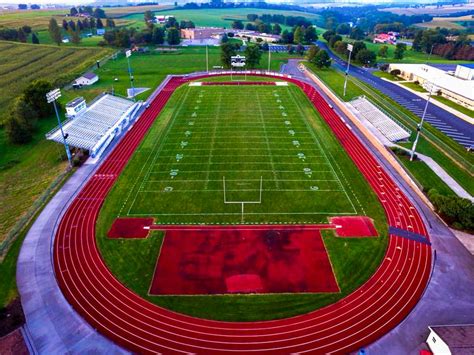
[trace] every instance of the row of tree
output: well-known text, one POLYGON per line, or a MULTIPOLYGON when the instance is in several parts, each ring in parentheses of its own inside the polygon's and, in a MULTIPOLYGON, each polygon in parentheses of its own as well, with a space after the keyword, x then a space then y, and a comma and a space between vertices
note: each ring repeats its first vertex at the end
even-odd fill
POLYGON ((470 200, 461 198, 457 196, 446 196, 439 194, 437 190, 431 189, 428 193, 428 197, 433 204, 437 213, 450 225, 458 229, 465 230, 469 232, 474 232, 474 205, 470 200))
MULTIPOLYGON (((367 48, 366 44, 362 41, 355 41, 353 44, 353 48, 351 56, 358 63, 362 65, 369 66, 374 66, 376 62, 376 54, 372 51, 367 48)), ((330 30, 323 33, 323 38, 327 41, 329 46, 336 52, 344 56, 348 55, 347 47, 348 43, 344 42, 341 36, 335 33, 335 31, 330 30)))
POLYGON ((304 44, 310 44, 316 41, 318 38, 315 27, 311 25, 307 27, 303 26, 297 26, 293 27, 292 31, 284 30, 281 35, 281 43, 288 44, 294 43, 297 44, 301 43, 304 44))
POLYGON ((274 23, 289 26, 291 27, 296 26, 303 26, 307 27, 312 25, 312 22, 306 18, 302 16, 286 16, 282 14, 264 14, 260 15, 256 14, 248 14, 247 17, 248 21, 253 22, 260 21, 264 23, 274 23))
POLYGON ((38 121, 51 116, 54 112, 53 106, 46 101, 46 93, 54 88, 50 82, 43 80, 39 80, 30 84, 23 92, 20 96, 14 99, 9 109, 5 123, 5 132, 10 143, 15 144, 24 144, 31 141, 37 128, 38 121))
POLYGON ((82 15, 86 16, 90 16, 95 18, 98 19, 102 18, 103 19, 107 18, 105 11, 101 8, 97 7, 95 9, 91 6, 79 6, 78 8, 74 7, 73 6, 70 10, 70 14, 69 15, 74 17, 82 15))
POLYGON ((67 20, 63 18, 62 25, 63 30, 67 31, 71 30, 75 31, 77 26, 80 31, 87 30, 98 29, 102 29, 106 27, 110 28, 114 28, 115 24, 114 20, 109 18, 105 19, 105 27, 103 22, 99 17, 97 20, 94 18, 90 18, 90 21, 87 17, 82 20, 78 20, 75 22, 72 20, 67 21, 67 20))
POLYGON ((32 30, 30 26, 25 25, 17 29, 4 28, 0 28, 0 40, 15 41, 26 43, 28 40, 29 33, 32 37, 32 43, 37 44, 40 42, 36 34, 32 30))
POLYGON ((474 60, 474 47, 469 43, 471 42, 467 35, 463 34, 455 36, 451 35, 452 37, 448 42, 448 31, 443 29, 421 29, 416 32, 413 41, 413 50, 420 52, 433 53, 448 59, 465 60, 474 60))
POLYGON ((164 27, 147 28, 141 31, 134 28, 125 28, 115 29, 111 31, 107 31, 104 35, 104 40, 100 45, 110 45, 116 47, 128 48, 135 45, 149 44, 160 45, 164 44, 165 40, 169 45, 176 45, 180 43, 180 35, 179 30, 173 27, 165 29, 164 27))

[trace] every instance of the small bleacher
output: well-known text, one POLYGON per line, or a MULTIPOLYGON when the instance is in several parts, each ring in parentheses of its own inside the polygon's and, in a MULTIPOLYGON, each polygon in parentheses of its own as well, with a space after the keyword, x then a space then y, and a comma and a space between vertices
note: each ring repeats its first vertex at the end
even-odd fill
MULTIPOLYGON (((67 135, 67 141, 70 146, 85 149, 89 151, 92 157, 103 151, 110 141, 123 130, 134 117, 141 105, 141 102, 136 103, 126 99, 111 95, 105 94, 99 98, 81 114, 64 122, 63 127, 64 134, 67 135)), ((55 141, 59 143, 64 143, 58 126, 46 135, 47 139, 55 141)))
POLYGON ((390 141, 395 142, 408 139, 411 133, 410 131, 393 120, 363 96, 361 96, 353 100, 349 103, 358 113, 368 121, 390 141))

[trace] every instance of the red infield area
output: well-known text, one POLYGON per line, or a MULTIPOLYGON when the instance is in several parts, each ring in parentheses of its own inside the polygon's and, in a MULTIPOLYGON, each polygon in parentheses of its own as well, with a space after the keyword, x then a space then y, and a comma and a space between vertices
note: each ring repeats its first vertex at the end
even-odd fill
POLYGON ((373 223, 373 220, 370 218, 362 216, 345 216, 341 217, 334 217, 330 218, 331 224, 335 226, 336 230, 336 234, 341 237, 377 237, 378 234, 373 223))
POLYGON ((250 293, 286 293, 309 292, 340 292, 319 230, 295 226, 294 228, 264 229, 239 228, 173 229, 167 230, 160 253, 150 291, 154 295, 250 293))

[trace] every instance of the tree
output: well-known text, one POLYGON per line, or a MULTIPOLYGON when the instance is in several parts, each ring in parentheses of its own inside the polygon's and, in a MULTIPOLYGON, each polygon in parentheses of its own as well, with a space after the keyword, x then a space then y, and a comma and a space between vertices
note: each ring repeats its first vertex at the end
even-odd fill
POLYGON ((258 15, 256 14, 248 14, 247 16, 247 20, 253 22, 258 18, 258 15))
POLYGON ((58 45, 60 45, 62 41, 62 37, 60 29, 55 18, 51 18, 49 23, 49 27, 48 28, 50 36, 53 42, 57 44, 58 45))
POLYGON ((323 38, 327 41, 329 41, 332 36, 336 35, 336 32, 332 30, 327 30, 329 31, 324 32, 322 36, 323 36, 323 38))
POLYGON ((152 42, 155 44, 162 45, 164 42, 165 36, 165 32, 163 28, 161 27, 155 27, 153 30, 152 38, 152 42))
POLYGON ((362 40, 364 37, 364 33, 361 28, 360 28, 356 26, 351 29, 350 36, 351 39, 360 40, 362 40))
POLYGON ((357 41, 353 43, 352 57, 353 56, 355 58, 360 50, 367 49, 365 43, 361 41, 357 41))
POLYGON ((235 20, 234 22, 233 20, 231 27, 234 29, 244 29, 244 25, 242 21, 240 20, 235 20))
POLYGON ((74 44, 79 44, 81 40, 79 28, 77 27, 75 30, 71 29, 70 28, 69 33, 71 38, 71 42, 74 44))
POLYGON ((104 10, 100 8, 95 8, 93 14, 94 17, 98 19, 102 18, 106 18, 107 17, 104 10))
POLYGON ((331 48, 334 48, 335 43, 339 41, 342 41, 342 37, 339 35, 335 35, 330 38, 328 43, 331 48))
POLYGON ((251 69, 256 67, 260 62, 261 57, 262 55, 262 51, 261 51, 259 46, 257 45, 247 45, 245 51, 246 63, 246 67, 251 69))
POLYGON ((348 35, 351 31, 351 27, 346 23, 342 23, 338 25, 336 29, 336 33, 339 34, 344 35, 348 35))
POLYGON ((18 31, 18 40, 21 42, 26 43, 27 41, 27 36, 21 27, 18 31))
POLYGON ((311 43, 315 42, 318 38, 316 30, 317 29, 313 26, 307 26, 304 32, 304 42, 307 43, 311 43))
POLYGON ((81 20, 78 20, 77 23, 77 29, 80 31, 82 31, 84 28, 83 24, 81 20))
POLYGON ((36 125, 36 116, 35 112, 29 104, 25 101, 23 95, 14 101, 11 105, 5 125, 5 132, 10 143, 17 144, 24 144, 31 141, 36 125))
POLYGON ((296 27, 293 33, 293 42, 296 43, 301 43, 303 41, 303 37, 304 33, 301 27, 299 26, 297 27, 296 27))
POLYGON ((286 44, 290 44, 293 43, 293 34, 287 30, 284 30, 282 33, 281 38, 282 42, 286 44))
POLYGON ((233 44, 226 42, 228 43, 225 43, 221 44, 221 59, 222 65, 226 68, 230 68, 231 66, 231 57, 236 55, 236 48, 233 44))
POLYGON ((68 23, 69 30, 73 30, 73 32, 76 28, 76 26, 74 22, 74 21, 70 20, 68 23))
POLYGON ((245 26, 245 29, 250 31, 254 31, 256 30, 256 26, 255 25, 251 23, 247 23, 245 26))
POLYGON ((225 33, 224 33, 221 39, 221 43, 227 43, 229 40, 228 35, 225 33))
POLYGON ((379 49, 378 56, 383 57, 381 58, 386 58, 388 54, 388 46, 385 45, 383 46, 379 49))
POLYGON ((420 52, 422 48, 421 46, 423 37, 423 30, 416 31, 414 39, 412 43, 412 49, 415 51, 420 52))
POLYGON ((88 19, 86 18, 84 18, 82 22, 83 24, 84 29, 90 29, 90 23, 88 19))
POLYGON ((99 18, 97 20, 97 25, 96 23, 97 29, 102 29, 104 28, 102 20, 99 18))
POLYGON ((34 44, 38 44, 40 43, 38 38, 36 34, 34 33, 32 33, 32 43, 34 44))
POLYGON ((111 28, 115 28, 115 23, 113 19, 107 18, 106 21, 106 27, 111 28))
POLYGON ((319 50, 314 57, 312 63, 316 65, 319 68, 325 68, 323 67, 329 68, 331 64, 331 60, 326 50, 319 50))
POLYGON ((308 50, 306 57, 306 59, 310 62, 312 62, 314 58, 318 52, 320 50, 318 46, 314 45, 311 45, 308 50))
POLYGON ((70 10, 70 16, 74 16, 73 17, 77 15, 78 14, 78 10, 74 7, 73 6, 70 10))
POLYGON ((398 59, 399 60, 403 59, 405 50, 406 50, 406 44, 404 43, 397 43, 394 53, 394 59, 398 59))
POLYGON ((146 23, 151 22, 154 20, 155 16, 153 12, 149 10, 145 11, 144 15, 144 19, 146 23))
POLYGON ((288 44, 287 47, 287 51, 290 55, 294 53, 294 46, 292 44, 288 44))
POLYGON ((64 20, 63 18, 62 23, 62 27, 64 31, 68 31, 68 23, 65 18, 64 20))
POLYGON ((346 43, 342 41, 337 41, 334 45, 334 50, 338 53, 342 55, 347 55, 347 43, 346 43))
POLYGON ((367 49, 361 49, 357 54, 355 57, 356 61, 360 63, 361 64, 368 66, 372 66, 375 64, 376 60, 376 56, 374 52, 367 49))
POLYGON ((90 28, 92 29, 96 27, 96 22, 95 18, 91 17, 93 18, 90 18, 90 20, 89 25, 90 23, 90 28))
POLYGON ((305 51, 304 47, 300 42, 296 47, 296 53, 300 55, 301 56, 305 55, 304 54, 304 50, 305 51))
POLYGON ((25 34, 30 34, 32 32, 32 28, 31 27, 27 25, 23 25, 21 28, 25 34))
POLYGON ((46 94, 53 89, 53 85, 49 81, 43 80, 36 80, 28 85, 23 92, 24 96, 24 101, 30 105, 32 109, 36 112, 36 117, 40 118, 45 118, 51 116, 54 112, 53 106, 46 101, 46 94))
POLYGON ((167 41, 169 45, 176 45, 180 43, 180 35, 178 29, 174 27, 167 29, 167 41))
POLYGON ((278 23, 274 24, 271 32, 271 33, 275 35, 280 35, 280 34, 282 30, 281 26, 278 23))

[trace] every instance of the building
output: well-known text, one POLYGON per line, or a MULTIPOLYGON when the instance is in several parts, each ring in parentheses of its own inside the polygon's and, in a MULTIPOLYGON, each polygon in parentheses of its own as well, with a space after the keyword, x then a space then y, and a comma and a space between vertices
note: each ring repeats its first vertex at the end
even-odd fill
POLYGON ((74 117, 77 115, 81 114, 87 107, 85 99, 82 97, 78 97, 71 101, 66 104, 66 116, 69 117, 74 117))
POLYGON ((455 76, 461 79, 468 80, 474 80, 474 64, 460 64, 462 65, 457 65, 454 75, 455 76))
POLYGON ((461 355, 474 354, 474 325, 448 325, 446 326, 432 326, 428 327, 430 332, 426 342, 434 355, 446 355, 457 354, 461 355))
POLYGON ((95 73, 89 72, 87 73, 86 73, 77 79, 75 80, 75 84, 80 86, 84 86, 84 85, 88 86, 93 84, 97 82, 99 79, 99 78, 95 73))
POLYGON ((378 34, 374 37, 373 42, 374 43, 392 44, 396 44, 397 38, 396 34, 392 32, 388 32, 390 33, 384 33, 378 34))
POLYGON ((389 71, 400 70, 399 76, 408 81, 417 82, 428 91, 432 90, 433 95, 440 95, 454 102, 470 109, 474 111, 474 80, 473 68, 461 68, 457 67, 454 74, 445 71, 429 65, 423 64, 406 64, 392 63, 389 67, 389 71), (464 78, 471 78, 470 80, 464 78))
POLYGON ((281 37, 280 35, 276 35, 263 33, 255 31, 252 31, 241 30, 237 31, 234 31, 234 36, 243 39, 247 40, 248 39, 253 42, 260 42, 275 43, 280 41, 281 37))
POLYGON ((225 29, 216 27, 197 27, 195 28, 191 28, 181 29, 181 38, 186 39, 193 40, 197 40, 213 38, 217 36, 221 36, 225 33, 225 29))
POLYGON ((170 15, 165 15, 167 16, 161 15, 157 16, 155 16, 155 18, 154 22, 159 24, 163 24, 168 20, 171 18, 174 18, 174 16, 170 15))

